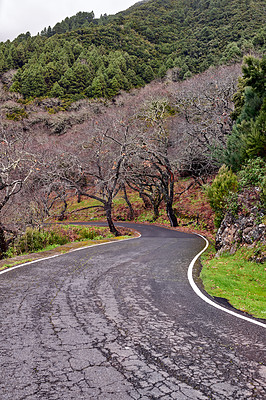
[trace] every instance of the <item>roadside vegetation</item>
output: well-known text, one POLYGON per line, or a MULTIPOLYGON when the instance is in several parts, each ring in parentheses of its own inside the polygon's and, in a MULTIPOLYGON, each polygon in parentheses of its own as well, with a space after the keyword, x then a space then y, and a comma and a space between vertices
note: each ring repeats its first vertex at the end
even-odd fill
POLYGON ((233 255, 229 253, 222 253, 219 257, 215 257, 215 248, 212 246, 202 257, 203 268, 200 276, 204 284, 205 289, 210 295, 227 299, 232 306, 239 310, 258 318, 266 319, 266 309, 265 305, 266 289, 266 263, 256 262, 262 253, 266 251, 266 246, 259 245, 254 248, 240 248, 233 255))
MULTIPOLYGON (((107 227, 89 227, 60 224, 61 225, 54 224, 50 224, 40 229, 27 228, 25 233, 16 239, 4 255, 4 258, 10 258, 26 254, 50 250, 69 243, 78 242, 85 242, 92 241, 93 243, 105 240, 115 239, 115 237, 109 230, 107 227)), ((122 228, 121 229, 121 238, 126 238, 132 236, 132 231, 122 228)))

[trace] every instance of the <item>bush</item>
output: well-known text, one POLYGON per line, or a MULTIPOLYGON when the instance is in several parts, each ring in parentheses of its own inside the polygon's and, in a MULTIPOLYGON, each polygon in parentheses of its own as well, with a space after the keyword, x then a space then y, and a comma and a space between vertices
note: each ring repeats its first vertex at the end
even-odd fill
POLYGON ((259 157, 257 158, 248 160, 239 173, 238 172, 239 182, 240 188, 247 188, 252 186, 254 187, 258 187, 262 188, 263 186, 263 182, 266 175, 266 161, 259 157))
MULTIPOLYGON (((9 249, 10 254, 14 255, 17 254, 17 255, 30 252, 34 252, 39 251, 50 245, 62 245, 67 243, 68 239, 66 235, 63 235, 53 231, 36 230, 34 229, 28 228, 25 234, 20 237, 14 244, 13 248, 9 249)), ((5 255, 8 256, 8 254, 5 255)))
POLYGON ((85 228, 80 229, 79 233, 81 238, 82 239, 86 239, 93 240, 97 238, 99 236, 99 232, 94 230, 89 229, 84 227, 85 228))
POLYGON ((13 109, 6 113, 6 118, 10 120, 19 121, 25 119, 23 118, 28 118, 28 115, 24 108, 14 107, 13 109))
POLYGON ((226 208, 228 196, 232 193, 236 193, 238 187, 237 176, 227 167, 224 164, 220 169, 218 173, 211 186, 207 190, 207 195, 210 205, 215 213, 215 220, 214 222, 216 227, 219 227, 224 216, 226 208))

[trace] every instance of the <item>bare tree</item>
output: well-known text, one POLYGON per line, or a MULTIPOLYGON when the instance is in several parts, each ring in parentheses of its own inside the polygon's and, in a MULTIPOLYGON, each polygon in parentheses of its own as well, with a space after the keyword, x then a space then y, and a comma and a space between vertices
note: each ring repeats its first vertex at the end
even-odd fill
POLYGON ((124 176, 125 171, 124 166, 126 158, 130 151, 129 148, 132 142, 129 139, 129 126, 125 126, 121 123, 118 127, 113 125, 113 131, 107 128, 103 131, 97 130, 94 136, 90 137, 88 141, 79 144, 77 150, 78 156, 71 155, 66 157, 68 165, 67 168, 61 168, 61 178, 68 184, 69 188, 74 189, 82 196, 85 196, 98 201, 105 212, 108 225, 111 232, 117 236, 119 235, 119 231, 115 227, 112 216, 113 200, 119 191, 123 186, 125 181, 124 176), (81 185, 86 178, 86 186, 81 185))
POLYGON ((64 220, 68 205, 68 201, 71 195, 71 194, 67 189, 67 187, 60 177, 61 172, 59 167, 62 167, 62 156, 52 151, 39 151, 36 166, 32 174, 31 179, 27 184, 25 188, 25 194, 30 198, 31 210, 31 225, 39 225, 43 223, 46 218, 52 216, 56 217, 60 220, 64 220), (61 212, 58 214, 58 209, 61 212))
POLYGON ((169 104, 167 99, 161 98, 149 101, 145 106, 138 118, 143 121, 143 127, 142 131, 139 135, 136 147, 136 151, 132 159, 128 160, 128 180, 131 187, 136 189, 140 193, 145 194, 150 200, 153 205, 154 213, 154 217, 158 218, 158 210, 160 203, 164 200, 167 213, 171 226, 178 226, 177 218, 173 209, 174 191, 174 187, 175 181, 174 177, 175 169, 175 159, 171 157, 169 152, 170 146, 169 135, 166 126, 166 118, 169 112, 169 104))
POLYGON ((153 211, 153 221, 157 220, 159 216, 159 207, 163 201, 163 197, 161 185, 160 181, 158 178, 157 173, 155 176, 151 176, 151 172, 150 170, 151 164, 147 164, 144 159, 140 157, 136 157, 136 161, 141 161, 142 165, 141 169, 139 162, 133 166, 133 160, 131 160, 130 165, 127 176, 127 183, 130 188, 137 192, 144 202, 145 208, 150 208, 152 205, 153 211))
POLYGON ((179 162, 179 170, 181 174, 186 174, 193 177, 200 184, 204 181, 205 177, 214 172, 219 166, 219 157, 217 157, 217 150, 224 147, 232 128, 232 121, 230 116, 233 110, 232 96, 236 89, 238 78, 241 72, 239 64, 229 67, 211 68, 203 74, 194 77, 178 85, 172 87, 171 92, 174 99, 174 105, 176 114, 169 129, 171 138, 177 151, 179 162))
POLYGON ((13 197, 14 198, 20 192, 25 184, 29 179, 35 167, 36 161, 33 156, 26 151, 25 146, 26 140, 21 133, 6 130, 4 126, 0 126, 1 141, 0 146, 0 258, 7 249, 8 245, 5 235, 5 229, 3 225, 1 216, 4 209, 13 197))

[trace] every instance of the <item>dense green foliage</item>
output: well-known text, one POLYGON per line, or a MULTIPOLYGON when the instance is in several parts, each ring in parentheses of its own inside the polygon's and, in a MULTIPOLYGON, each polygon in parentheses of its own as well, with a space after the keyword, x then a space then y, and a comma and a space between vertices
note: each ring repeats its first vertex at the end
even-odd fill
POLYGON ((238 174, 239 180, 239 184, 241 189, 248 188, 252 186, 260 187, 262 188, 264 180, 266 176, 266 165, 263 159, 259 157, 257 158, 248 160, 248 161, 242 168, 239 172, 238 174))
POLYGON ((239 188, 242 192, 246 189, 250 190, 254 186, 259 193, 259 199, 261 204, 264 209, 266 209, 266 164, 265 159, 261 158, 262 157, 258 157, 254 159, 250 159, 243 165, 241 169, 238 173, 239 183, 239 188))
POLYGON ((224 164, 220 169, 218 173, 211 186, 207 190, 207 194, 210 204, 212 208, 215 212, 215 226, 219 227, 224 216, 226 208, 227 200, 231 193, 235 193, 237 190, 238 184, 237 180, 237 176, 227 167, 224 164))
POLYGON ((210 205, 215 213, 215 224, 218 228, 227 212, 235 216, 240 212, 249 212, 249 207, 257 207, 257 209, 263 211, 266 206, 266 164, 264 158, 258 157, 253 159, 249 159, 235 175, 229 168, 224 165, 220 169, 211 186, 207 187, 207 195, 210 205))
POLYGON ((235 110, 232 116, 235 120, 232 133, 228 139, 227 146, 224 156, 225 163, 235 170, 239 170, 242 164, 249 159, 259 157, 266 158, 266 105, 265 88, 266 66, 266 56, 261 59, 249 56, 244 58, 243 71, 243 76, 239 79, 238 90, 234 97, 235 110))
POLYGON ((21 93, 25 98, 46 96, 59 97, 69 97, 73 100, 84 97, 111 97, 117 94, 121 89, 126 90, 143 85, 156 77, 163 77, 167 70, 174 67, 178 69, 178 77, 182 79, 207 69, 210 65, 239 60, 247 52, 253 49, 260 51, 264 48, 265 36, 263 29, 263 10, 265 6, 264 0, 253 1, 249 0, 153 0, 146 2, 142 2, 114 16, 103 16, 99 19, 94 19, 93 12, 87 13, 79 12, 76 16, 68 18, 52 27, 45 28, 40 35, 33 37, 28 33, 19 35, 13 42, 0 43, 0 74, 12 69, 18 70, 11 89, 21 93))

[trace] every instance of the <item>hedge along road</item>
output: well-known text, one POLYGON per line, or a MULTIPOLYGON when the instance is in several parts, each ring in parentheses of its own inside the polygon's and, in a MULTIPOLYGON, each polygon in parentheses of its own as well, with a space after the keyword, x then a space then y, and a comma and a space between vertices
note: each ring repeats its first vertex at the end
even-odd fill
POLYGON ((265 337, 265 329, 217 309, 206 303, 196 295, 189 284, 187 277, 188 266, 193 258, 206 244, 201 237, 159 227, 134 224, 134 228, 142 233, 140 238, 88 248, 12 269, 0 276, 1 337, 0 348, 1 381, 0 400, 38 400, 75 400, 179 399, 266 399, 265 337))

